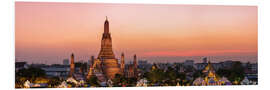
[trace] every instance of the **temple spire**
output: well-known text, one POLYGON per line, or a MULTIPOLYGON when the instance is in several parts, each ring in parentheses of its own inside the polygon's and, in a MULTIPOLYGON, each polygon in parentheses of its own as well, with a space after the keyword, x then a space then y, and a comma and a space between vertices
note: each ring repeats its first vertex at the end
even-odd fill
POLYGON ((106 19, 104 25, 104 33, 109 33, 109 22, 107 17, 106 15, 106 19))

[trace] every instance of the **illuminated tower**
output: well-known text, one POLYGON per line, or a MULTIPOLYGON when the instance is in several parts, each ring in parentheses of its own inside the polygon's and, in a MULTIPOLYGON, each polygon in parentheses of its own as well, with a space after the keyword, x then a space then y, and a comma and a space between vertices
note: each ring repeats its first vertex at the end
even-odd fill
POLYGON ((121 68, 121 73, 124 74, 125 67, 124 54, 123 52, 121 55, 121 63, 120 70, 121 68))
POLYGON ((69 76, 72 77, 73 77, 74 69, 75 68, 74 61, 74 54, 72 52, 71 57, 70 69, 69 76))
POLYGON ((119 65, 117 59, 115 59, 115 56, 112 49, 112 40, 109 30, 109 22, 107 18, 107 16, 104 24, 104 32, 102 38, 101 45, 101 49, 97 58, 98 59, 102 62, 102 68, 103 72, 108 79, 112 79, 114 78, 115 74, 119 73, 120 75, 120 70, 119 65))
POLYGON ((137 77, 137 73, 138 75, 137 70, 137 58, 135 53, 133 63, 134 67, 133 65, 134 69, 134 76, 137 77))

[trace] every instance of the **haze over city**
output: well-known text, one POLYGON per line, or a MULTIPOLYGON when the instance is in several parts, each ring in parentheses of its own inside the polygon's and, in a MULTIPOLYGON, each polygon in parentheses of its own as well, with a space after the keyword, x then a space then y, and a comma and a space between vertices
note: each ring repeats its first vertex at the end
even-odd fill
POLYGON ((157 60, 158 57, 164 57, 160 59, 173 60, 173 61, 178 60, 193 59, 197 62, 201 62, 201 58, 196 56, 212 56, 214 60, 233 60, 257 62, 257 31, 257 7, 253 6, 229 6, 185 5, 177 5, 125 4, 105 4, 101 3, 97 4, 77 3, 51 3, 45 2, 41 3, 27 2, 16 2, 15 7, 15 31, 15 51, 16 59, 29 62, 53 64, 51 63, 61 63, 63 59, 69 58, 72 51, 75 55, 75 61, 84 60, 88 60, 93 55, 97 57, 100 47, 101 39, 103 31, 103 25, 106 15, 110 23, 110 32, 112 37, 113 49, 116 57, 119 58, 123 51, 128 59, 132 59, 132 55, 137 54, 138 59, 147 60, 157 60))

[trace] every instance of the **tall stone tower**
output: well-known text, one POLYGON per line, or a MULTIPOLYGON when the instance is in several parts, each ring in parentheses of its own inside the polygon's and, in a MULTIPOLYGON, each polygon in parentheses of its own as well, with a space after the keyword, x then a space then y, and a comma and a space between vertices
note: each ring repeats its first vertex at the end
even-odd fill
POLYGON ((74 54, 72 52, 71 57, 70 68, 69 77, 73 77, 74 70, 75 66, 74 61, 74 54))
POLYGON ((112 50, 112 40, 109 30, 109 22, 107 18, 107 16, 104 24, 104 32, 102 38, 101 45, 101 49, 100 51, 97 59, 100 59, 102 63, 102 68, 103 72, 106 76, 109 79, 113 79, 115 75, 115 74, 119 73, 120 75, 120 70, 119 65, 117 59, 115 59, 115 56, 112 50))
POLYGON ((121 72, 124 76, 125 64, 124 57, 124 53, 122 53, 121 56, 121 63, 120 70, 121 68, 121 72))
POLYGON ((137 57, 135 53, 133 63, 134 67, 133 65, 134 69, 134 76, 137 77, 137 73, 138 75, 137 70, 137 57))

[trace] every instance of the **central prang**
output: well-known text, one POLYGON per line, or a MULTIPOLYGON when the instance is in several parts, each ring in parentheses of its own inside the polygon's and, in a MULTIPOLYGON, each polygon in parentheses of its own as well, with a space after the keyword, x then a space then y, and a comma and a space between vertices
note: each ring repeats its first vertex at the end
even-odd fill
POLYGON ((120 74, 120 67, 118 63, 118 61, 119 60, 115 59, 115 56, 112 49, 112 40, 109 30, 109 22, 106 16, 106 20, 104 24, 104 31, 101 42, 101 49, 100 51, 97 59, 99 59, 102 63, 102 70, 105 75, 108 79, 113 79, 116 73, 120 74))

